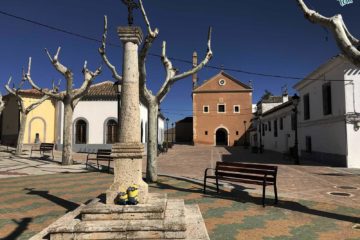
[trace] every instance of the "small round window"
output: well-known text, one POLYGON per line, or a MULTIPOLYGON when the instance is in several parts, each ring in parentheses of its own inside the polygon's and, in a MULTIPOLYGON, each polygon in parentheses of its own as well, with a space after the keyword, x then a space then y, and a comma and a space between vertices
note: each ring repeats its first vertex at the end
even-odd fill
POLYGON ((224 79, 220 79, 219 81, 219 85, 222 86, 223 86, 227 83, 226 82, 224 79))

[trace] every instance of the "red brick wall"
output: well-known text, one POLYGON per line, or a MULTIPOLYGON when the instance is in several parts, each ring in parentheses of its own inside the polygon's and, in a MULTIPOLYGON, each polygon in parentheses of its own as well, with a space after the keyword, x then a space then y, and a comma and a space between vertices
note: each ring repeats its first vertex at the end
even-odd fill
MULTIPOLYGON (((193 93, 193 110, 194 122, 193 131, 195 144, 199 144, 216 145, 216 130, 220 128, 226 129, 228 133, 228 143, 230 146, 234 145, 234 141, 239 140, 241 144, 243 143, 245 130, 244 121, 246 121, 246 127, 248 130, 252 114, 252 90, 244 87, 224 76, 219 74, 198 88, 193 93), (226 113, 218 113, 218 104, 225 104, 226 108, 226 113), (240 113, 234 113, 234 105, 240 105, 240 113), (225 79, 226 83, 224 86, 220 86, 218 82, 219 79, 225 79), (209 106, 209 113, 203 113, 203 106, 205 105, 209 106)), ((246 139, 250 139, 248 135, 246 139)))

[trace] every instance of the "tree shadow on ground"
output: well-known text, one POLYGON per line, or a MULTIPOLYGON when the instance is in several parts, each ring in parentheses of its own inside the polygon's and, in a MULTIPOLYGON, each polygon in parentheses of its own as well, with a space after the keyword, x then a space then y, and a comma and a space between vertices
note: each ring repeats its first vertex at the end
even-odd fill
MULTIPOLYGON (((225 147, 229 154, 222 154, 222 162, 234 162, 255 163, 266 164, 287 165, 294 165, 294 160, 285 158, 282 153, 268 150, 266 150, 262 153, 252 153, 250 149, 246 149, 239 147, 225 147)), ((301 159, 299 164, 306 166, 327 166, 318 162, 306 160, 301 159)))
POLYGON ((76 203, 70 201, 56 196, 49 193, 49 191, 42 191, 36 190, 33 188, 24 188, 24 190, 29 191, 27 194, 32 195, 37 195, 46 199, 66 209, 67 211, 68 212, 73 210, 80 206, 76 203))
MULTIPOLYGON (((248 203, 250 202, 256 205, 262 206, 262 197, 255 194, 250 194, 246 191, 244 191, 246 188, 242 186, 234 185, 234 188, 230 191, 226 191, 220 190, 219 194, 216 191, 216 187, 211 186, 206 189, 211 189, 205 195, 203 192, 203 184, 189 180, 180 179, 184 181, 198 186, 195 188, 191 189, 169 185, 164 182, 160 182, 150 185, 154 188, 159 188, 165 190, 167 189, 181 192, 194 193, 198 193, 203 197, 221 199, 234 201, 242 203, 248 203)), ((340 221, 344 221, 352 223, 360 223, 360 217, 349 216, 337 213, 329 212, 321 210, 311 208, 303 204, 287 199, 279 199, 278 204, 273 204, 270 206, 277 208, 315 216, 327 218, 340 221)), ((269 198, 267 198, 266 205, 269 206, 269 198)), ((264 210, 267 208, 265 206, 264 210)))
POLYGON ((32 220, 32 218, 23 218, 19 221, 18 221, 14 219, 12 221, 17 224, 17 226, 9 235, 2 239, 5 240, 10 240, 17 239, 22 233, 28 229, 28 226, 32 220))

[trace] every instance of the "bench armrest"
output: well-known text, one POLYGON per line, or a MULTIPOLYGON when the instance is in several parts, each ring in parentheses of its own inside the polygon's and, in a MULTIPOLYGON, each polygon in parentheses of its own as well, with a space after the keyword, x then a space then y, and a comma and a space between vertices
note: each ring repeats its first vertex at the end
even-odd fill
POLYGON ((208 170, 212 170, 216 171, 216 169, 212 168, 206 168, 204 172, 204 175, 205 177, 209 175, 207 175, 208 171, 208 170))

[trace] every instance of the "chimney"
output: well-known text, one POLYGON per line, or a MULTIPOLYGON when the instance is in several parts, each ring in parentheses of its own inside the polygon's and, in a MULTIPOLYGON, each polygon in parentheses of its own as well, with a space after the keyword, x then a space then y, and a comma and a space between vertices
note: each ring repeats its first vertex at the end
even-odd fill
MULTIPOLYGON (((193 65, 193 67, 196 67, 198 64, 198 59, 197 52, 194 51, 192 59, 193 65)), ((192 75, 193 89, 197 87, 198 83, 197 81, 198 81, 197 73, 195 73, 192 75)))
POLYGON ((286 85, 282 87, 282 101, 283 103, 288 101, 289 99, 287 86, 286 85))

